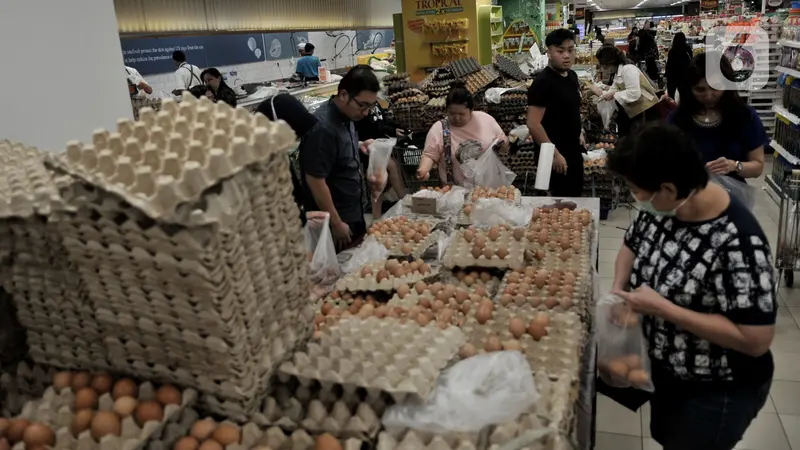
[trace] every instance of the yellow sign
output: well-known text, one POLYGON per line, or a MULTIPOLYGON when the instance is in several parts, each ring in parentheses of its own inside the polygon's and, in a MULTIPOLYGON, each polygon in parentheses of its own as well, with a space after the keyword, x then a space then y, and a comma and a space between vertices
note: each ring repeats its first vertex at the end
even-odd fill
POLYGON ((438 15, 452 13, 459 13, 464 11, 464 8, 461 3, 462 0, 416 0, 416 16, 438 15))

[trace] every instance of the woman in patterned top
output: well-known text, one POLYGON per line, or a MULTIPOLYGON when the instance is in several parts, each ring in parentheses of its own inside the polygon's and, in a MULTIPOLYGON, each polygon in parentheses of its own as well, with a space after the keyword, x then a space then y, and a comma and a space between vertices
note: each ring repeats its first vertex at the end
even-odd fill
POLYGON ((675 127, 658 125, 644 128, 622 142, 607 162, 610 169, 625 178, 640 207, 640 212, 628 230, 616 260, 613 290, 635 311, 643 315, 644 332, 648 341, 655 391, 651 399, 651 433, 665 450, 732 450, 766 401, 774 369, 770 346, 773 339, 777 305, 769 244, 758 222, 746 207, 717 184, 709 183, 709 175, 691 139, 675 127))

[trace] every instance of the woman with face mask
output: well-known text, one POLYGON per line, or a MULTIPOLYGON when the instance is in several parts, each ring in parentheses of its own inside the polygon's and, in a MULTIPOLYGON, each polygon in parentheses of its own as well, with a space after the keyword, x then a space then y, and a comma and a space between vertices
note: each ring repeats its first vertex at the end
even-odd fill
POLYGON ((486 113, 474 110, 474 100, 463 81, 456 81, 451 84, 451 88, 446 99, 447 118, 438 122, 432 126, 427 135, 424 150, 416 177, 421 180, 427 180, 434 165, 438 166, 439 176, 443 184, 455 184, 460 185, 466 180, 460 165, 468 160, 476 158, 496 140, 500 141, 500 151, 508 150, 508 138, 493 117, 486 113))
POLYGON ((222 101, 235 108, 237 104, 237 97, 235 91, 227 85, 218 69, 214 68, 210 68, 203 71, 201 75, 201 79, 210 89, 213 94, 213 102, 222 101))
POLYGON ((709 182, 709 175, 691 139, 676 128, 668 125, 650 125, 622 140, 616 150, 609 154, 608 168, 625 179, 641 210, 627 231, 616 261, 612 292, 623 299, 633 311, 643 316, 642 325, 648 348, 655 391, 650 399, 651 409, 650 429, 653 437, 666 450, 732 450, 767 400, 774 369, 770 346, 774 337, 777 305, 770 246, 757 220, 746 207, 717 184, 709 182))
POLYGON ((701 155, 703 161, 710 172, 717 175, 726 175, 743 182, 747 178, 756 178, 762 174, 764 165, 764 148, 769 142, 769 138, 757 113, 740 98, 736 90, 717 90, 711 85, 716 85, 713 76, 725 77, 729 80, 733 80, 733 70, 729 61, 724 56, 702 53, 695 57, 685 74, 684 82, 680 86, 680 103, 678 109, 671 114, 667 121, 676 125, 692 138, 701 155), (720 69, 718 74, 706 73, 707 58, 714 58, 720 61, 720 69))

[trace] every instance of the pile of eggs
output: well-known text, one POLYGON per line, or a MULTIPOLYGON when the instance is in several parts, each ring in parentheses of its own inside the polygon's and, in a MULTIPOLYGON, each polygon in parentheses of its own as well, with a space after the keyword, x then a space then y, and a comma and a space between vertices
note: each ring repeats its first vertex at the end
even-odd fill
POLYGON ((468 272, 459 269, 453 271, 453 276, 460 282, 469 288, 474 286, 481 287, 486 285, 494 281, 499 282, 499 278, 493 275, 490 271, 484 270, 472 270, 468 272))
POLYGON ((506 277, 507 283, 498 301, 505 307, 513 303, 519 306, 530 304, 533 308, 543 305, 549 309, 560 307, 566 310, 571 308, 574 304, 573 299, 575 285, 578 279, 577 272, 569 271, 538 269, 529 267, 509 272, 506 277))
POLYGON ((612 143, 604 143, 600 142, 602 143, 598 143, 595 145, 595 149, 614 149, 615 147, 616 146, 612 143))
POLYGON ((374 276, 377 283, 392 277, 400 278, 417 272, 422 275, 426 275, 430 273, 431 269, 429 265, 425 263, 421 258, 411 262, 407 261, 400 261, 393 259, 386 261, 381 270, 374 267, 368 266, 363 267, 360 272, 360 276, 366 279, 374 276))
POLYGON ((178 440, 173 446, 173 450, 222 450, 229 445, 239 444, 241 440, 241 432, 238 426, 226 423, 218 424, 211 418, 207 418, 196 421, 191 427, 188 435, 178 440))
POLYGON ((419 191, 428 190, 440 193, 445 194, 451 191, 452 187, 451 185, 447 185, 443 187, 432 187, 424 186, 419 189, 419 191))
POLYGON ((650 384, 650 378, 648 373, 643 366, 641 357, 636 354, 629 354, 599 363, 599 368, 603 371, 615 381, 612 385, 626 385, 626 382, 637 388, 644 388, 650 384))
MULTIPOLYGON (((504 350, 519 351, 523 350, 520 340, 527 332, 535 341, 539 341, 548 334, 547 328, 550 324, 550 317, 545 313, 539 313, 526 325, 522 319, 516 317, 509 319, 508 329, 514 338, 503 342, 502 342, 499 337, 493 334, 486 337, 484 341, 483 350, 486 352, 492 352, 504 350)), ((475 345, 468 343, 462 346, 459 351, 459 358, 464 359, 474 356, 477 352, 475 345)))
MULTIPOLYGON (((503 226, 493 226, 487 231, 478 230, 471 226, 463 232, 462 237, 467 243, 472 244, 471 254, 473 258, 478 259, 482 256, 489 260, 495 255, 501 260, 506 258, 510 254, 508 244, 498 244, 494 249, 487 245, 487 240, 490 242, 497 242, 508 228, 503 226)), ((525 234, 525 230, 520 228, 514 230, 512 235, 516 241, 521 241, 525 234)))
POLYGON ((404 255, 409 255, 413 252, 412 244, 418 244, 424 241, 431 233, 431 226, 424 222, 409 221, 407 217, 400 216, 393 218, 383 220, 372 225, 368 230, 368 234, 373 236, 381 242, 387 249, 391 249, 396 244, 394 237, 399 238, 403 243, 401 250, 404 255))
POLYGON ((24 443, 27 449, 39 449, 43 450, 55 444, 55 435, 53 430, 47 425, 39 423, 32 423, 25 419, 12 419, 0 418, 0 450, 9 450, 11 447, 20 442, 24 443))
POLYGON ((516 200, 516 189, 512 186, 502 186, 498 188, 487 188, 478 186, 473 189, 471 197, 471 202, 474 203, 479 199, 484 198, 496 198, 511 201, 516 200))
POLYGON ((531 227, 538 225, 543 229, 548 229, 552 228, 554 232, 563 229, 580 229, 587 226, 592 222, 591 214, 587 209, 582 209, 574 211, 567 208, 560 209, 550 208, 535 208, 531 218, 531 227))

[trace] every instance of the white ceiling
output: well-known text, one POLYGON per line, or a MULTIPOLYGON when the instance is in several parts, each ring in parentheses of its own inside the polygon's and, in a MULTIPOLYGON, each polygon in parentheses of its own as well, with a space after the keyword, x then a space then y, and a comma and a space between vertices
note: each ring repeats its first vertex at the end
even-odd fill
MULTIPOLYGON (((596 0, 592 3, 587 1, 587 6, 593 4, 604 10, 615 10, 632 9, 643 0, 596 0)), ((648 0, 640 7, 643 8, 666 7, 679 0, 648 0)), ((597 10, 597 8, 590 8, 593 10, 597 10)))

